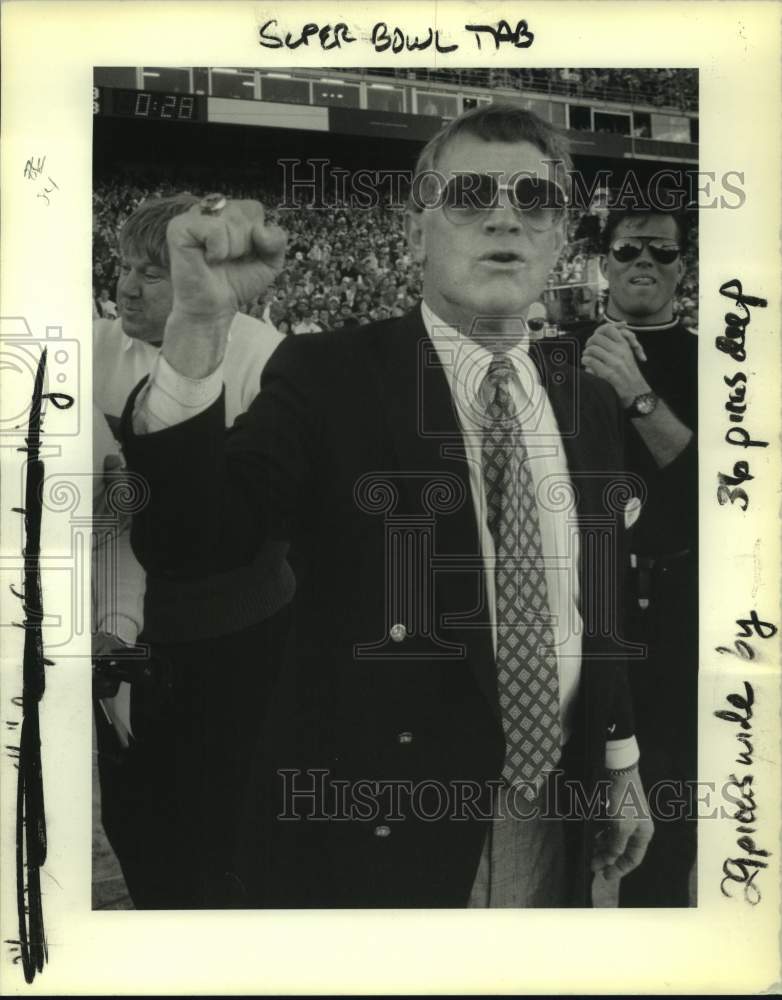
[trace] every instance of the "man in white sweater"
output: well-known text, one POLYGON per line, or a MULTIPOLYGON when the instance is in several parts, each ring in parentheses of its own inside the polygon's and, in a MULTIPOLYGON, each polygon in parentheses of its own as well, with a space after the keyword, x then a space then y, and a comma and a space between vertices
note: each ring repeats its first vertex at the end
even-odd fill
MULTIPOLYGON (((117 293, 119 318, 97 320, 94 325, 93 364, 93 399, 96 406, 111 420, 119 417, 129 393, 152 370, 158 355, 166 322, 172 306, 172 288, 169 274, 165 235, 168 221, 198 201, 195 197, 186 194, 144 203, 126 222, 120 235, 121 261, 117 293)), ((270 324, 238 312, 233 316, 226 355, 226 420, 230 427, 238 413, 244 412, 258 393, 261 370, 283 336, 270 324)))
MULTIPOLYGON (((116 698, 102 700, 114 725, 109 728, 104 711, 97 712, 103 823, 121 865, 137 908, 179 908, 218 905, 221 897, 220 874, 232 845, 232 815, 241 802, 247 760, 259 732, 266 701, 275 679, 279 658, 276 651, 287 630, 287 607, 296 586, 282 545, 270 545, 254 564, 237 573, 223 574, 191 587, 148 577, 138 640, 150 647, 155 674, 151 685, 135 686, 131 698, 124 684, 116 698)), ((186 194, 145 202, 127 220, 120 233, 121 268, 117 291, 118 318, 95 321, 93 343, 93 400, 114 430, 129 392, 154 370, 173 298, 166 235, 168 222, 198 201, 186 194)), ((261 370, 283 337, 270 325, 236 311, 231 322, 226 355, 226 426, 250 405, 259 390, 261 370)), ((106 653, 107 636, 101 635, 101 655, 106 653)))

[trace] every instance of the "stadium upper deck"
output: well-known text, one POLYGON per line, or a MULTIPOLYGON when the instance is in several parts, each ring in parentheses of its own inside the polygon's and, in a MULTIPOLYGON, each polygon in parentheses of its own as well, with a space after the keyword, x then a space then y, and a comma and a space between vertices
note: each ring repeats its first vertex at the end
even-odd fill
MULTIPOLYGON (((426 139, 447 119, 470 107, 500 99, 518 102, 557 125, 571 131, 575 153, 693 162, 698 159, 697 72, 684 69, 483 69, 454 70, 335 69, 199 67, 96 68, 95 85, 171 95, 194 95, 206 103, 209 121, 372 134, 394 131, 400 138, 426 139)), ((140 114, 144 115, 148 105, 142 101, 140 114)))

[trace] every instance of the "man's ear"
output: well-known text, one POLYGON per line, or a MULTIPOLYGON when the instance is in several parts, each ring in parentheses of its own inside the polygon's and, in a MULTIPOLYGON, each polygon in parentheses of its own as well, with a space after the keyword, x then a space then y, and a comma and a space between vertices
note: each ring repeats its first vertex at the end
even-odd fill
POLYGON ((602 277, 607 280, 607 259, 605 254, 601 254, 599 258, 599 266, 602 277))
POLYGON ((404 221, 405 231, 409 248, 412 255, 415 260, 421 263, 425 263, 425 237, 423 229, 423 212, 419 212, 408 210, 405 214, 404 221))
POLYGON ((678 259, 677 266, 677 288, 681 283, 686 271, 686 266, 683 259, 681 254, 678 259))

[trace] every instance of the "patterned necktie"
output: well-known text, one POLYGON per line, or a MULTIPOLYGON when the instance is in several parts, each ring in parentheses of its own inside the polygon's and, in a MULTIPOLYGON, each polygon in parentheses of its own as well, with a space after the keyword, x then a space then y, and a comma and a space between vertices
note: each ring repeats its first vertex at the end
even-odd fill
POLYGON ((487 504, 487 520, 495 545, 495 578, 498 693, 507 748, 502 776, 511 785, 523 783, 524 794, 531 800, 542 785, 546 771, 555 767, 561 756, 558 671, 552 630, 535 487, 508 385, 517 378, 510 359, 496 354, 484 380, 484 399, 489 399, 482 448, 482 465, 487 504))

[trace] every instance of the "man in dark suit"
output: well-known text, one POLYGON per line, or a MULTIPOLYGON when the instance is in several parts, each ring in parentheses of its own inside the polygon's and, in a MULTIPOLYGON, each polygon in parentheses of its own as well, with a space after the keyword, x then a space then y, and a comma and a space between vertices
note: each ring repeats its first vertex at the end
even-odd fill
POLYGON ((615 878, 639 864, 652 832, 637 772, 637 753, 618 631, 622 525, 622 434, 618 402, 609 385, 569 368, 564 357, 532 351, 522 316, 540 293, 564 242, 566 153, 557 131, 516 106, 491 105, 456 118, 426 146, 419 160, 407 222, 409 246, 423 268, 423 304, 402 319, 283 341, 265 369, 260 396, 226 437, 222 428, 221 369, 226 317, 234 299, 257 296, 283 265, 284 239, 251 201, 204 208, 172 222, 168 232, 175 299, 158 366, 125 408, 124 431, 127 460, 150 480, 150 504, 135 524, 135 545, 149 574, 186 579, 246 562, 264 538, 289 539, 297 586, 292 643, 256 765, 254 792, 233 879, 240 905, 315 906, 584 906, 593 869, 615 878), (614 815, 592 847, 600 781, 614 815))

